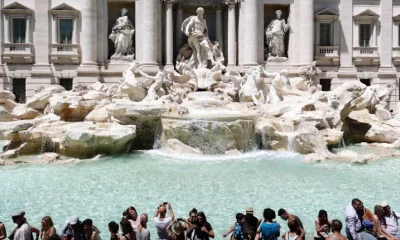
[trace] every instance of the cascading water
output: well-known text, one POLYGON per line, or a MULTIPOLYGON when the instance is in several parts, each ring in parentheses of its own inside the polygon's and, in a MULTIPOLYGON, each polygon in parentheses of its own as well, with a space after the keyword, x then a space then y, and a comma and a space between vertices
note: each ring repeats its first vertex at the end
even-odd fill
POLYGON ((246 152, 251 151, 257 148, 255 137, 255 127, 254 116, 246 115, 228 115, 224 114, 219 116, 187 116, 183 117, 177 116, 171 116, 167 115, 162 117, 162 129, 159 142, 162 149, 170 139, 178 140, 189 147, 200 150, 204 154, 224 154, 228 151, 234 150, 238 150, 242 152, 246 152))

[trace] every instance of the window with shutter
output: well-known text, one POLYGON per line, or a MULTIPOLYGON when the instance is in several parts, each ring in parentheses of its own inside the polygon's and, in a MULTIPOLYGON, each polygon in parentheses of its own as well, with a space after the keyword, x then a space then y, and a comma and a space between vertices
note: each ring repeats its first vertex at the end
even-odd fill
POLYGON ((372 25, 370 24, 360 24, 359 31, 359 46, 362 47, 370 47, 370 42, 372 34, 372 25))
POLYGON ((73 27, 73 20, 71 19, 59 19, 59 43, 64 44, 70 44, 72 43, 73 27))
POLYGON ((26 27, 26 19, 24 18, 13 18, 12 21, 12 42, 15 43, 25 43, 26 27))
POLYGON ((320 23, 320 46, 332 46, 332 24, 330 23, 320 23))

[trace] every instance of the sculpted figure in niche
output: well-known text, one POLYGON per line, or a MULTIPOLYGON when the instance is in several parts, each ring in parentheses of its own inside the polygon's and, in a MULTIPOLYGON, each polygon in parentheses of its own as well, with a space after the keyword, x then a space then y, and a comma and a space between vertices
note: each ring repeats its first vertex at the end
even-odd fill
POLYGON ((132 46, 133 40, 132 38, 135 30, 131 22, 126 15, 129 11, 125 8, 121 8, 121 16, 116 20, 116 24, 113 26, 112 31, 109 37, 113 42, 115 46, 115 53, 111 56, 113 57, 117 57, 124 56, 133 55, 133 50, 132 46))
POLYGON ((284 41, 285 35, 290 27, 288 23, 287 25, 285 20, 281 18, 282 14, 282 11, 278 10, 279 11, 276 11, 277 18, 271 21, 271 23, 267 26, 265 34, 266 34, 266 42, 268 46, 269 56, 278 57, 285 57, 285 50, 284 41))
POLYGON ((210 61, 211 65, 221 64, 224 60, 222 53, 219 49, 219 45, 216 41, 214 45, 210 40, 208 36, 208 30, 207 26, 206 21, 203 17, 204 13, 204 9, 200 7, 196 10, 197 16, 191 16, 183 21, 181 28, 182 32, 188 36, 188 44, 183 46, 180 50, 180 56, 178 56, 178 64, 183 62, 193 68, 207 68, 208 64, 208 61, 210 61))

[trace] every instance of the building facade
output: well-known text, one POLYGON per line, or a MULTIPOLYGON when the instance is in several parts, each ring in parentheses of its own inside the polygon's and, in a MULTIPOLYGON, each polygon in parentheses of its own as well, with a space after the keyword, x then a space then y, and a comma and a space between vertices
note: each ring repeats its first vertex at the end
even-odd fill
POLYGON ((366 84, 391 85, 394 90, 390 99, 391 103, 399 101, 400 35, 400 0, 17 0, 1 0, 0 39, 0 89, 8 89, 15 93, 18 101, 23 102, 39 88, 61 83, 68 90, 76 83, 90 84, 99 81, 109 84, 118 83, 126 66, 133 60, 139 61, 144 71, 153 74, 161 69, 174 69, 175 60, 180 48, 188 41, 181 28, 182 22, 191 15, 195 15, 198 7, 204 8, 210 40, 217 41, 225 57, 225 63, 229 71, 243 72, 250 66, 261 64, 269 71, 278 71, 286 68, 292 76, 301 74, 302 68, 315 60, 322 73, 319 77, 323 90, 330 90, 346 81, 360 81, 366 84), (121 15, 121 8, 128 10, 125 14, 135 28, 128 56, 115 57, 116 47, 110 36, 116 23, 121 15), (281 10, 283 18, 288 25, 284 40, 284 56, 270 57, 266 33, 269 25, 276 17, 277 10, 281 10))

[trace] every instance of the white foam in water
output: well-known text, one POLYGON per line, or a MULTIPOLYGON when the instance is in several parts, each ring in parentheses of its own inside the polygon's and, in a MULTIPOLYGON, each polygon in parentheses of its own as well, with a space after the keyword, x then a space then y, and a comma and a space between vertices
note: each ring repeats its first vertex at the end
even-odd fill
POLYGON ((165 160, 169 161, 186 163, 189 162, 211 162, 234 161, 241 161, 245 162, 254 161, 283 159, 298 158, 300 154, 292 152, 282 152, 274 151, 260 150, 234 155, 209 155, 187 154, 183 154, 169 153, 162 150, 159 149, 155 150, 142 151, 146 154, 151 155, 155 157, 160 157, 161 160, 165 160))

